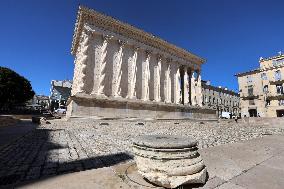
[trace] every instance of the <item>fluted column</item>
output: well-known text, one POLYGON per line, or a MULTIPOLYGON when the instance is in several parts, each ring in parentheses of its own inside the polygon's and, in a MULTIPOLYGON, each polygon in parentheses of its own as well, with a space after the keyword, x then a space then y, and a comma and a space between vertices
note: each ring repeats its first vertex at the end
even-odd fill
POLYGON ((184 81, 183 83, 184 87, 183 85, 184 95, 184 105, 188 105, 189 103, 189 85, 190 87, 189 82, 189 77, 187 67, 184 67, 184 73, 183 77, 184 77, 183 81, 184 81))
POLYGON ((141 90, 142 94, 141 99, 145 101, 148 100, 149 100, 149 88, 150 72, 149 65, 150 57, 150 53, 151 55, 150 51, 147 51, 145 52, 146 56, 144 61, 143 59, 142 66, 142 92, 141 90))
POLYGON ((85 92, 86 72, 87 67, 89 64, 89 56, 88 56, 90 49, 90 43, 91 39, 90 35, 91 35, 89 31, 85 30, 84 29, 81 39, 81 44, 78 50, 78 53, 75 60, 75 68, 72 91, 72 94, 81 93, 85 92))
POLYGON ((131 99, 135 97, 135 88, 136 82, 137 66, 137 58, 139 47, 134 47, 134 52, 132 58, 131 57, 128 61, 128 91, 127 98, 129 98, 131 99))
POLYGON ((171 64, 171 69, 172 75, 171 73, 172 79, 171 77, 173 85, 172 88, 173 95, 172 98, 172 102, 176 104, 178 104, 180 100, 180 85, 179 80, 180 76, 179 65, 175 62, 171 64))
POLYGON ((200 106, 202 106, 202 91, 201 76, 200 69, 197 74, 197 83, 196 87, 197 95, 196 93, 197 100, 197 104, 200 106))
POLYGON ((100 95, 104 96, 103 90, 104 90, 105 69, 106 65, 106 61, 107 47, 108 43, 111 38, 110 36, 103 36, 103 40, 101 46, 97 46, 97 45, 94 46, 95 50, 95 59, 94 61, 95 65, 94 70, 94 86, 91 94, 100 95))
POLYGON ((194 71, 192 71, 191 75, 192 73, 191 80, 191 105, 195 106, 197 104, 196 99, 196 92, 195 88, 196 90, 195 86, 195 82, 194 71))
POLYGON ((172 102, 171 101, 171 85, 170 70, 170 65, 169 60, 166 65, 166 69, 164 75, 165 73, 164 88, 165 102, 168 103, 172 102))
POLYGON ((157 59, 157 63, 154 68, 154 101, 155 101, 159 102, 161 99, 160 91, 161 79, 161 65, 162 57, 158 55, 157 59))
POLYGON ((120 97, 120 92, 121 90, 120 85, 122 70, 121 71, 122 60, 123 52, 123 48, 125 44, 126 43, 120 40, 118 42, 119 46, 118 51, 114 53, 113 62, 113 71, 112 88, 112 96, 115 97, 120 97))

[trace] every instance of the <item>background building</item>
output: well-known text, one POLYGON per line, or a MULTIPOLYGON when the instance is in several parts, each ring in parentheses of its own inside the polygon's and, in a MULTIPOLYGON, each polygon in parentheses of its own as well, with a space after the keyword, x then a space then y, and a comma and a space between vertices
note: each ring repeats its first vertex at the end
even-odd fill
POLYGON ((50 108, 52 111, 57 109, 60 108, 66 108, 66 103, 71 94, 72 85, 72 81, 68 80, 59 81, 57 80, 53 80, 51 81, 50 98, 49 96, 50 102, 50 108))
POLYGON ((254 117, 258 116, 263 117, 282 117, 284 114, 284 100, 283 85, 284 81, 283 77, 284 69, 284 55, 279 51, 279 55, 268 58, 260 58, 259 62, 261 66, 257 69, 242 73, 235 74, 238 78, 239 88, 241 100, 240 102, 241 108, 241 112, 242 116, 247 116, 254 117))
POLYGON ((232 114, 232 115, 236 115, 238 116, 240 111, 239 108, 239 103, 240 101, 239 94, 226 88, 212 86, 209 81, 202 81, 202 90, 203 106, 211 109, 216 110, 217 115, 219 116, 224 112, 228 112, 232 114))
POLYGON ((50 105, 49 98, 50 97, 43 95, 34 95, 34 96, 31 100, 27 101, 26 105, 27 107, 32 109, 33 110, 45 110, 49 109, 49 103, 50 105))

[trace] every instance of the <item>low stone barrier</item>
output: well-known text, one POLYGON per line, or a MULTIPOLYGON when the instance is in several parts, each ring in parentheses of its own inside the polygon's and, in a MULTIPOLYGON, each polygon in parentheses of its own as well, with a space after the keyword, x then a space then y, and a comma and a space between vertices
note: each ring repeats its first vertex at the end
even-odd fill
POLYGON ((205 166, 203 160, 197 150, 197 141, 193 139, 189 138, 174 136, 152 135, 147 135, 143 136, 140 136, 134 139, 133 146, 133 152, 135 156, 135 160, 137 165, 138 171, 142 176, 151 182, 160 186, 168 188, 175 188, 181 185, 192 183, 205 183, 207 171, 205 166))

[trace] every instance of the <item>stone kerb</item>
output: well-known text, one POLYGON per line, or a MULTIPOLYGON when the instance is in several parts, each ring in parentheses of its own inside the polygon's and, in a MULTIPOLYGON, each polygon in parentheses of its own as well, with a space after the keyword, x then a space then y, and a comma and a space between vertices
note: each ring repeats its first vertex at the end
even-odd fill
POLYGON ((168 188, 175 188, 181 185, 193 183, 205 183, 207 171, 205 166, 203 160, 198 152, 197 143, 194 139, 176 136, 150 135, 140 136, 135 139, 133 143, 133 152, 135 156, 135 160, 137 165, 138 171, 142 176, 151 182, 160 186, 168 188))

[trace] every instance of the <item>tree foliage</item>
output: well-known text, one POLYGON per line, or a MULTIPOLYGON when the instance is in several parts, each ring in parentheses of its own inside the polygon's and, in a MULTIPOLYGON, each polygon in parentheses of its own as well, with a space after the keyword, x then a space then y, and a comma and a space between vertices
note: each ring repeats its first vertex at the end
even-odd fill
POLYGON ((30 83, 27 79, 22 76, 21 76, 12 70, 8 68, 2 67, 0 67, 0 109, 4 107, 9 108, 13 107, 11 106, 22 104, 31 99, 34 95, 35 94, 30 83))

